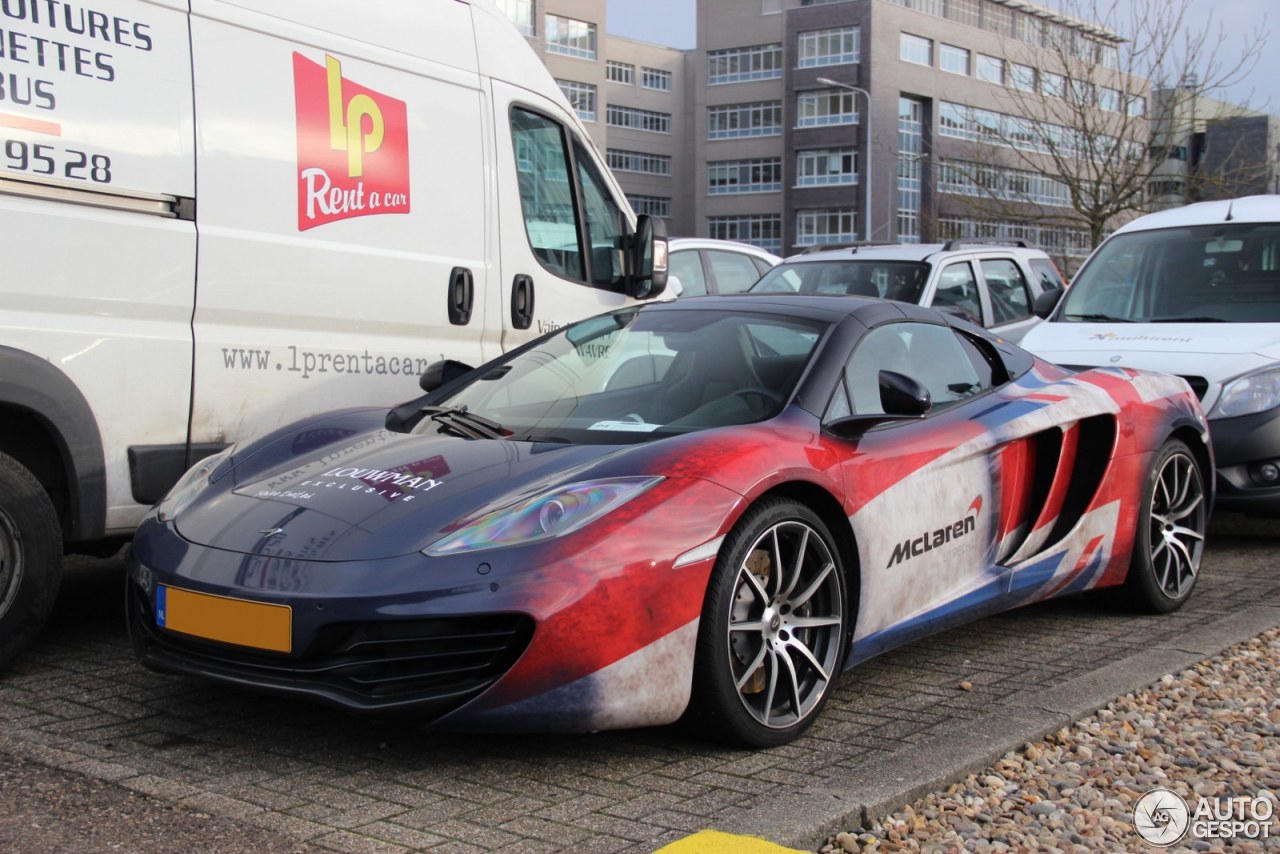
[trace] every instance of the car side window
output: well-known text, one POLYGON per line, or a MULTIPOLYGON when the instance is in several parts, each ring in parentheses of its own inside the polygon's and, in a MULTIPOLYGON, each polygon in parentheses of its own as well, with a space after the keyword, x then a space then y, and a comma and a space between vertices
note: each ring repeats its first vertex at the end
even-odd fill
POLYGON ((1029 262, 1032 271, 1037 275, 1044 290, 1065 288, 1066 284, 1058 270, 1050 259, 1032 258, 1029 262))
POLYGON ((884 324, 868 332, 858 344, 847 363, 845 375, 849 402, 853 412, 860 415, 884 413, 879 390, 879 373, 883 370, 895 371, 916 380, 928 390, 935 410, 977 394, 992 387, 991 369, 980 372, 974 358, 981 360, 981 355, 971 343, 968 349, 951 327, 911 322, 884 324))
POLYGON ((511 124, 521 202, 527 237, 535 256, 546 269, 562 277, 586 282, 608 289, 617 289, 623 280, 622 243, 625 220, 599 170, 580 142, 574 140, 571 158, 568 131, 560 123, 530 110, 512 109, 511 124), (588 254, 582 250, 582 223, 590 245, 588 254))
POLYGON ((718 250, 707 250, 706 257, 716 284, 717 293, 728 294, 745 292, 758 280, 759 274, 750 257, 743 254, 718 250))
POLYGON ((980 263, 990 299, 992 315, 992 325, 1000 325, 1031 317, 1031 301, 1026 280, 1020 268, 1012 259, 982 259, 980 263))
POLYGON ((941 272, 932 302, 933 307, 955 312, 976 324, 982 324, 982 313, 977 280, 969 262, 965 261, 947 265, 941 272))
POLYGON ((682 287, 681 295, 686 296, 706 295, 707 291, 705 277, 699 251, 695 250, 685 250, 670 253, 668 271, 670 276, 677 277, 682 287))

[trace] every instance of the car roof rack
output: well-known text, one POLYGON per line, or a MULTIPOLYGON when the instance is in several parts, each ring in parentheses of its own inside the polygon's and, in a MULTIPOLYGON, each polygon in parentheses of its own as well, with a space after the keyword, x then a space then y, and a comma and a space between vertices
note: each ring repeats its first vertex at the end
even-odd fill
POLYGON ((867 240, 861 241, 843 242, 839 243, 813 244, 802 250, 800 254, 805 255, 823 251, 846 249, 851 249, 856 253, 859 248, 882 246, 895 246, 902 245, 895 241, 879 241, 867 240))
POLYGON ((1021 239, 990 237, 970 237, 966 238, 957 238, 946 241, 943 245, 942 251, 953 251, 968 245, 985 245, 1006 246, 1020 248, 1030 248, 1027 242, 1021 239))

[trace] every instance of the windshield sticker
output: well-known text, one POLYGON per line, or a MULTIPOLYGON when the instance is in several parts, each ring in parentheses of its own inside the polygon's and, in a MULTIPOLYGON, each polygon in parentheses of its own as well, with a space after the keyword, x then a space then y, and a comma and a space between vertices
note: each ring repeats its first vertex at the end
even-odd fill
POLYGON ((604 420, 592 424, 588 429, 593 430, 600 430, 634 432, 651 432, 656 430, 662 425, 633 420, 604 420))
POLYGON ((326 54, 323 65, 310 61, 297 52, 293 53, 297 133, 298 189, 298 227, 300 231, 352 217, 385 214, 406 214, 410 212, 409 160, 407 110, 405 102, 361 86, 342 76, 341 61, 326 54))

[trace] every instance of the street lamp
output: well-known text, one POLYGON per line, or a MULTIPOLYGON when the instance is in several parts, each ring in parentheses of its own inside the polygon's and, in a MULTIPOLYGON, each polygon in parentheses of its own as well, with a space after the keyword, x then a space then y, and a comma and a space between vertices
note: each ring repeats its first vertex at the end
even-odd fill
POLYGON ((871 160, 872 136, 872 111, 871 96, 866 90, 856 86, 824 77, 818 77, 817 82, 827 86, 849 90, 855 93, 860 94, 866 99, 867 113, 866 126, 867 130, 865 151, 863 160, 866 179, 864 192, 866 201, 865 234, 867 240, 872 239, 872 183, 871 160))

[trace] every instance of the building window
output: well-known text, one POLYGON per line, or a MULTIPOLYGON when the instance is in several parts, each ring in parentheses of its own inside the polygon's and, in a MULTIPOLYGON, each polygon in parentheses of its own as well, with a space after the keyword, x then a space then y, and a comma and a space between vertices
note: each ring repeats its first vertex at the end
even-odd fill
POLYGON ((854 91, 847 89, 833 89, 799 93, 797 97, 797 127, 817 127, 822 126, 856 124, 859 119, 854 107, 854 91))
POLYGON ((533 17, 532 0, 498 0, 498 6, 516 26, 519 31, 526 36, 533 35, 533 17))
POLYGON ((609 104, 606 109, 607 124, 612 127, 625 128, 669 135, 671 114, 609 104))
POLYGON ((1043 173, 966 161, 948 160, 940 163, 937 170, 937 189, 940 193, 979 198, 984 197, 1016 202, 1033 203, 1049 206, 1068 207, 1071 203, 1069 187, 1063 182, 1043 173))
POLYGON ((939 46, 939 68, 943 71, 966 76, 970 75, 970 50, 947 44, 942 42, 939 46))
POLYGON ((944 240, 980 237, 1007 240, 1020 239, 1026 241, 1028 245, 1041 247, 1050 254, 1061 257, 1084 258, 1091 250, 1091 239, 1087 229, 1059 225, 1045 226, 1021 223, 1010 223, 948 215, 938 216, 938 240, 944 240))
POLYGON ((802 68, 857 63, 860 57, 860 31, 858 27, 844 27, 840 28, 799 33, 798 41, 799 54, 798 67, 802 68))
POLYGON ((672 83, 672 72, 648 67, 642 67, 642 87, 648 89, 662 91, 670 91, 672 83))
POLYGON ((855 238, 855 211, 851 208, 838 208, 836 209, 820 209, 799 211, 796 216, 796 246, 806 246, 825 243, 852 242, 855 238))
POLYGON ((591 60, 596 60, 596 27, 594 23, 585 22, 553 15, 546 15, 545 20, 546 51, 550 53, 591 60))
POLYGON ((647 215, 667 219, 670 215, 670 198, 644 195, 628 195, 627 198, 631 206, 637 215, 647 215))
POLYGON ((782 187, 782 158, 763 158, 759 159, 712 162, 708 163, 708 195, 717 195, 747 193, 778 192, 782 187))
POLYGON ((611 170, 666 176, 671 174, 671 156, 629 151, 614 149, 607 149, 607 163, 611 170))
POLYGON ((903 97, 899 99, 898 122, 899 147, 896 224, 896 239, 905 243, 918 243, 920 239, 920 216, 922 197, 922 182, 924 111, 924 104, 916 99, 903 97))
POLYGON ((578 116, 582 120, 586 122, 596 122, 597 89, 595 85, 557 79, 557 83, 578 116))
POLYGON ((805 150, 797 153, 796 178, 796 187, 805 187, 839 185, 852 185, 858 183, 858 168, 856 152, 852 147, 844 148, 805 150))
POLYGON ((1128 116, 1133 117, 1141 117, 1146 115, 1146 101, 1145 97, 1138 95, 1128 95, 1126 101, 1127 107, 1126 111, 1128 116))
POLYGON ((933 61, 933 44, 932 40, 901 32, 900 41, 900 59, 907 62, 932 67, 933 61))
POLYGON ((783 72, 782 45, 772 44, 713 51, 708 52, 708 83, 711 85, 780 78, 783 72))
POLYGON ((634 79, 635 66, 631 64, 610 60, 606 60, 606 79, 611 82, 629 85, 633 85, 634 79))
POLYGON ((1004 59, 979 53, 976 58, 974 77, 982 81, 999 85, 1004 85, 1004 59))
POLYGON ((708 108, 708 140, 782 135, 782 108, 780 102, 761 102, 761 103, 720 106, 708 108))
POLYGON ((1118 90, 1107 87, 1098 87, 1098 105, 1100 109, 1109 112, 1120 113, 1121 94, 1118 90))
POLYGON ((1009 65, 1009 82, 1012 87, 1021 91, 1032 92, 1036 91, 1036 70, 1030 66, 1012 61, 1009 65))
POLYGON ((781 224, 781 214, 754 214, 735 216, 714 216, 708 218, 708 236, 714 239, 738 241, 754 245, 775 254, 780 254, 782 250, 781 224))
POLYGON ((1066 78, 1064 75, 1041 70, 1040 75, 1040 91, 1043 96, 1064 99, 1066 96, 1066 78))

